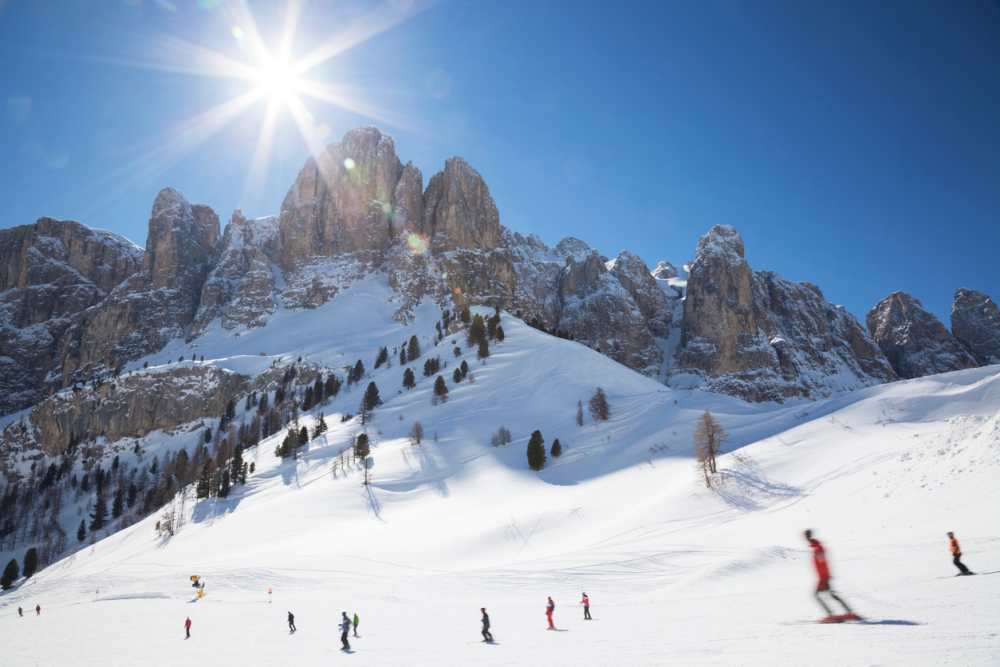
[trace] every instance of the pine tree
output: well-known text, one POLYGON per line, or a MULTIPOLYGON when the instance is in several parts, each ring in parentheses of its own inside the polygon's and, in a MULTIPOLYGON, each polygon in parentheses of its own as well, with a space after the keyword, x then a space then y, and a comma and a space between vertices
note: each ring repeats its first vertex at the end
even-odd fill
POLYGON ((325 398, 324 391, 324 384, 320 376, 318 374, 313 384, 313 390, 314 404, 319 404, 323 402, 325 398))
POLYGON ((360 433, 355 441, 354 450, 354 456, 356 460, 361 460, 363 466, 365 471, 365 480, 364 482, 367 486, 368 480, 368 469, 366 464, 366 460, 370 452, 369 436, 365 433, 360 433))
POLYGON ((602 388, 598 387, 589 401, 589 411, 594 421, 605 421, 609 418, 610 410, 606 396, 602 388))
POLYGON ((419 421, 413 423, 409 436, 412 444, 417 445, 421 443, 424 436, 424 429, 422 425, 419 421))
POLYGON ((201 499, 209 497, 211 492, 212 474, 212 463, 210 460, 206 460, 203 465, 196 487, 196 498, 201 499))
POLYGON ((126 499, 126 503, 127 507, 131 509, 135 504, 137 498, 138 490, 137 486, 133 483, 130 483, 128 489, 126 499))
POLYGON ((8 563, 3 572, 2 577, 0 577, 0 588, 6 590, 12 587, 14 581, 16 581, 20 575, 17 560, 12 558, 8 563))
POLYGON ((469 324, 471 317, 471 312, 467 304, 461 309, 460 314, 460 318, 463 323, 469 324))
POLYGON ((498 342, 503 342, 505 338, 505 334, 504 330, 502 326, 498 324, 496 331, 496 338, 498 342))
POLYGON ((97 491, 94 509, 92 515, 90 529, 92 533, 102 529, 105 525, 107 518, 107 504, 104 491, 103 482, 97 486, 97 491))
POLYGON ((407 389, 411 389, 415 387, 415 377, 413 372, 411 368, 406 368, 404 372, 402 386, 407 389))
POLYGON ((459 384, 463 378, 460 368, 455 368, 453 372, 453 381, 455 384, 459 384))
POLYGON ((409 361, 413 361, 420 357, 421 353, 419 342, 416 336, 412 335, 409 340, 408 344, 407 355, 409 361))
POLYGON ((221 480, 218 491, 218 497, 225 498, 229 495, 231 488, 230 470, 227 468, 223 470, 221 480))
POLYGON ((360 381, 364 376, 365 372, 365 368, 363 363, 359 358, 351 372, 351 383, 356 383, 360 381))
POLYGON ((527 458, 529 466, 536 471, 540 471, 544 466, 546 462, 546 454, 544 444, 544 440, 539 430, 535 430, 531 435, 527 447, 527 458))
POLYGON ((445 402, 447 400, 448 390, 444 378, 440 375, 438 375, 435 381, 433 392, 433 403, 445 402))
POLYGON ((328 427, 327 426, 323 413, 320 413, 318 421, 314 429, 313 436, 314 439, 317 438, 327 431, 328 427))
POLYGON ((374 368, 377 369, 388 360, 388 351, 386 347, 382 347, 379 352, 377 357, 375 361, 374 368))
POLYGON ((25 579, 30 578, 37 571, 38 563, 38 554, 35 547, 31 547, 26 552, 24 558, 24 567, 23 574, 25 579))
POLYGON ((306 411, 311 410, 314 405, 314 394, 312 386, 306 388, 303 399, 302 409, 306 411))
POLYGON ((469 367, 467 361, 463 360, 460 366, 461 374, 463 379, 468 375, 469 371, 469 367))
POLYGON ((84 542, 86 538, 86 533, 87 535, 85 520, 81 519, 79 527, 78 526, 77 537, 79 542, 84 542))
POLYGON ((308 443, 309 439, 307 427, 304 425, 299 428, 297 439, 297 445, 302 446, 308 443))
POLYGON ((721 449, 722 443, 728 436, 726 431, 707 409, 699 418, 693 434, 696 458, 703 473, 706 486, 711 487, 711 475, 717 472, 716 458, 721 449))
POLYGON ((472 321, 467 333, 467 341, 469 346, 478 345, 486 336, 486 329, 484 321, 481 315, 477 314, 472 318, 472 321))
POLYGON ((366 389, 363 399, 363 406, 364 410, 370 412, 383 403, 379 395, 379 391, 375 382, 370 382, 366 389))
POLYGON ((496 338, 497 327, 499 327, 500 319, 499 310, 487 320, 487 334, 490 339, 496 338))
POLYGON ((332 374, 327 377, 324 390, 327 397, 336 397, 341 387, 341 380, 334 374, 332 374))
POLYGON ((124 510, 124 486, 119 485, 115 494, 112 505, 112 517, 116 519, 120 517, 124 510))
POLYGON ((562 451, 562 447, 560 442, 558 438, 553 441, 550 451, 552 457, 557 458, 561 455, 562 451))
POLYGON ((405 347, 402 347, 399 351, 399 362, 401 366, 405 366, 408 360, 407 357, 407 351, 405 347))
POLYGON ((485 336, 479 339, 477 355, 479 359, 486 359, 490 354, 488 343, 488 340, 485 336))

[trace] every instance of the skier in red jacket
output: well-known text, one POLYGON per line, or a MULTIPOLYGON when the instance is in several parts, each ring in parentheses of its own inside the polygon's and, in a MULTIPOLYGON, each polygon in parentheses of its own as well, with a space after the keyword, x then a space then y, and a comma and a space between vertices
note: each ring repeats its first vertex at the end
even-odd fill
POLYGON ((553 620, 553 616, 555 605, 553 600, 550 595, 547 599, 546 614, 547 619, 548 623, 548 630, 556 630, 553 620))
POLYGON ((826 622, 835 622, 847 620, 857 620, 858 616, 853 612, 844 600, 837 595, 830 586, 831 576, 825 553, 825 549, 820 541, 812 536, 812 530, 805 530, 804 535, 813 553, 813 562, 818 578, 815 597, 828 616, 822 620, 826 622), (845 609, 845 614, 838 616, 834 615, 831 608, 822 597, 823 592, 838 603, 845 609))
POLYGON ((184 623, 184 626, 186 634, 185 640, 190 638, 190 630, 192 623, 190 617, 187 617, 184 623))

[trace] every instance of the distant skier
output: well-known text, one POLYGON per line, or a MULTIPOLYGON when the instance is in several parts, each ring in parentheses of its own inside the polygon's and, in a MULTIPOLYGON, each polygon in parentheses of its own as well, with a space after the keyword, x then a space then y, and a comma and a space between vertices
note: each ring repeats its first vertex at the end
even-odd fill
POLYGON ((350 645, 348 641, 348 634, 351 628, 351 619, 347 616, 346 611, 342 611, 342 619, 340 625, 342 646, 342 650, 346 651, 350 650, 350 645))
POLYGON ((812 550, 814 566, 818 576, 818 582, 815 594, 816 599, 827 614, 822 622, 838 622, 848 620, 858 620, 857 616, 843 600, 831 589, 830 584, 831 575, 825 554, 825 549, 818 539, 814 538, 811 530, 805 530, 804 535, 812 550), (838 616, 834 615, 831 608, 822 598, 821 593, 825 593, 838 602, 845 610, 845 614, 838 616))
POLYGON ((291 611, 287 611, 287 620, 290 632, 292 633, 296 632, 296 628, 294 620, 294 615, 291 611))
POLYGON ((40 616, 41 609, 40 604, 36 604, 36 609, 35 607, 36 612, 36 616, 40 616))
POLYGON ((189 639, 191 635, 190 634, 192 623, 190 617, 187 617, 184 623, 184 627, 185 629, 186 635, 185 639, 189 639))
POLYGON ((482 632, 481 632, 485 642, 492 643, 493 641, 493 637, 490 631, 490 619, 485 608, 481 608, 482 618, 481 617, 482 627, 482 632))
POLYGON ((960 575, 971 575, 976 574, 969 570, 961 561, 962 554, 958 540, 954 536, 954 532, 948 532, 947 535, 949 539, 949 547, 950 551, 953 556, 953 563, 959 570, 960 575))
POLYGON ((267 590, 268 596, 268 603, 270 604, 272 601, 272 588, 270 587, 268 587, 268 592, 267 590))
POLYGON ((550 595, 547 599, 546 614, 548 625, 547 629, 552 630, 556 629, 553 621, 553 617, 555 606, 556 605, 550 595))
POLYGON ((360 621, 359 616, 357 612, 355 612, 352 619, 353 623, 353 636, 358 638, 357 629, 360 621))
POLYGON ((19 605, 18 610, 19 617, 23 617, 23 610, 19 605))
POLYGON ((583 605, 584 616, 584 620, 592 620, 589 609, 590 603, 588 595, 583 591, 582 596, 581 604, 583 605))

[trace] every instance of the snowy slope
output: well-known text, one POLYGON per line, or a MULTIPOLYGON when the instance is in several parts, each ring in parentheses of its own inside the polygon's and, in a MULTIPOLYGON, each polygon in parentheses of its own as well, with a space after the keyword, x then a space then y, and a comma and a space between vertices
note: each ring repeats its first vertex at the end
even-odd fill
POLYGON ((431 405, 431 379, 420 376, 416 390, 402 390, 399 363, 370 373, 384 400, 368 430, 373 440, 372 485, 363 488, 360 469, 338 463, 360 426, 356 420, 342 424, 335 414, 356 411, 365 382, 322 407, 331 429, 289 462, 274 457, 278 434, 249 454, 258 471, 228 499, 185 500, 186 526, 166 542, 154 535, 155 515, 50 567, 0 599, 4 664, 222 664, 287 665, 357 659, 372 664, 997 664, 1000 654, 994 619, 1000 618, 1000 576, 953 579, 944 531, 956 530, 974 571, 1000 570, 1000 535, 995 526, 1000 458, 1000 367, 988 367, 881 386, 815 403, 756 405, 702 391, 674 391, 576 343, 550 337, 505 315, 506 336, 483 365, 463 345, 475 382, 451 383, 451 338, 435 349, 431 341, 436 308, 419 309, 409 327, 393 323, 383 284, 373 278, 312 312, 276 312, 265 329, 217 331, 148 359, 153 365, 193 353, 243 373, 260 372, 278 358, 297 358, 336 368, 362 357, 368 366, 377 348, 418 334, 426 353, 448 361, 449 401, 431 405), (820 616, 811 595, 812 571, 800 531, 807 526, 827 543, 837 588, 875 625, 828 626, 791 623, 820 616), (720 491, 707 491, 694 470, 690 443, 694 418, 709 408, 731 433, 721 465, 720 491), (535 428, 564 444, 564 454, 538 474, 527 469, 524 444, 535 428), (575 407, 600 383, 612 403, 611 421, 575 426, 575 407), (359 611, 362 621, 354 656, 339 654, 335 626, 341 611, 359 611), (489 607, 497 645, 478 643, 478 609, 489 607), (544 596, 555 597, 558 633, 544 632, 544 596), (507 447, 490 447, 489 435, 501 425, 509 426, 515 439, 507 447), (192 573, 205 577, 207 597, 194 603, 187 579, 192 573), (582 590, 591 595, 595 621, 583 622, 576 604, 582 590), (415 419, 425 425, 426 441, 415 447, 405 438, 415 419), (287 610, 295 612, 299 633, 289 636, 283 622, 287 610), (42 615, 18 618, 14 608, 43 605, 42 615), (193 619, 192 640, 183 641, 182 621, 193 619))

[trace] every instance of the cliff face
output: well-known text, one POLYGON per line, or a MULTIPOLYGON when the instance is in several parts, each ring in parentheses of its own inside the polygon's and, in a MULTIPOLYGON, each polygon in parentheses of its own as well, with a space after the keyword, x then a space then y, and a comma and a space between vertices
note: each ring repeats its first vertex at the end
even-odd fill
POLYGON ((683 313, 682 334, 676 367, 670 371, 679 384, 703 384, 711 389, 753 400, 780 400, 796 396, 822 396, 839 389, 849 389, 892 380, 895 375, 883 356, 851 314, 827 302, 815 286, 793 283, 768 272, 753 272, 745 258, 743 240, 731 226, 715 226, 701 240, 688 278, 683 313))
POLYGON ((899 377, 910 378, 978 366, 977 361, 934 315, 925 310, 919 300, 903 292, 894 292, 873 307, 866 316, 868 331, 887 357, 899 377))
POLYGON ((124 239, 109 233, 90 229, 76 222, 42 218, 37 223, 0 231, 0 410, 0 414, 23 408, 41 399, 52 389, 61 386, 58 376, 49 375, 59 367, 60 340, 78 322, 81 313, 106 298, 106 294, 142 267, 143 251, 124 239))
POLYGON ((967 348, 981 365, 1000 364, 1000 310, 994 300, 984 293, 969 289, 960 289, 956 291, 951 313, 952 334, 967 348))

